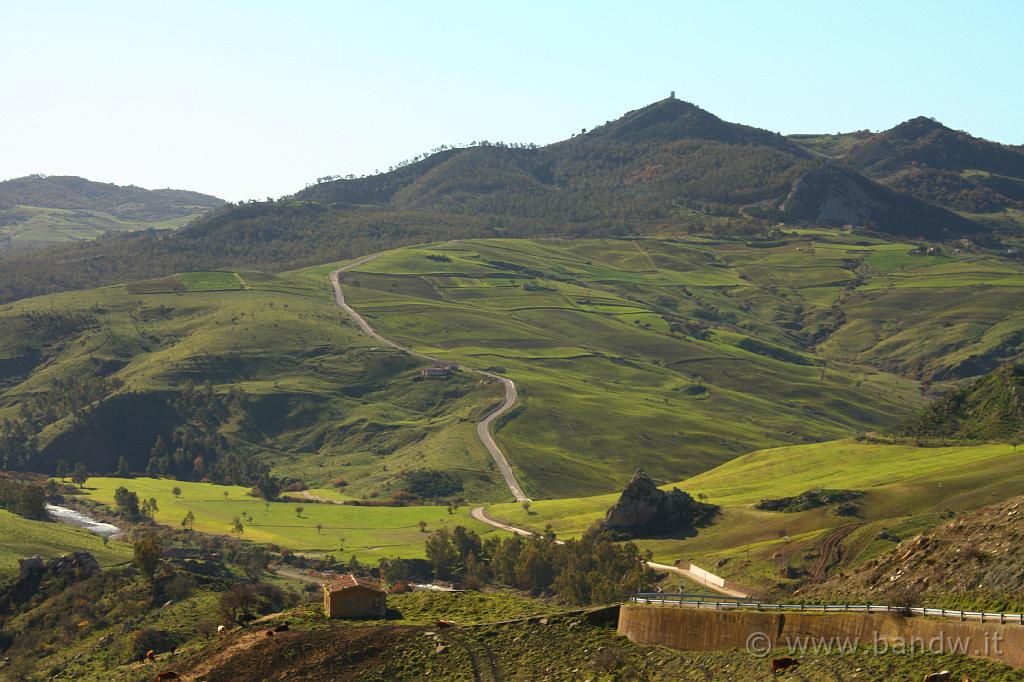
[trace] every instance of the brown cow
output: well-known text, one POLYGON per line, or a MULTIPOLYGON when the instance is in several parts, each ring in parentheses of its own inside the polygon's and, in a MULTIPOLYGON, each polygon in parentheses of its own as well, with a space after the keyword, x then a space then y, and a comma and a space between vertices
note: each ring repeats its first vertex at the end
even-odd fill
POLYGON ((800 665, 800 663, 796 658, 790 657, 781 657, 772 660, 770 664, 772 673, 774 676, 777 672, 784 671, 790 668, 794 668, 800 665))
POLYGON ((284 623, 273 628, 273 632, 278 633, 289 631, 289 623, 284 623))
POLYGON ((155 660, 155 651, 151 649, 146 652, 146 659, 150 662, 154 662, 155 660))
POLYGON ((173 680, 180 680, 181 678, 179 674, 174 671, 165 671, 158 673, 157 678, 156 678, 158 682, 163 682, 173 680))
POLYGON ((924 678, 923 682, 948 682, 951 678, 951 673, 948 669, 940 672, 927 674, 924 678))
POLYGON ((435 622, 435 626, 440 629, 443 628, 449 628, 456 627, 456 623, 452 621, 443 619, 440 619, 435 622))
POLYGON ((274 636, 274 631, 272 630, 268 630, 265 632, 265 636, 269 638, 275 637, 274 636))

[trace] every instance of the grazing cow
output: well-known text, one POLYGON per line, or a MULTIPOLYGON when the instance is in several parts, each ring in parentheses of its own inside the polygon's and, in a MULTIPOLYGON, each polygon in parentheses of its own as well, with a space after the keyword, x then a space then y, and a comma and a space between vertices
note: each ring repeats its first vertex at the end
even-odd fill
POLYGON ((456 627, 456 623, 452 621, 443 619, 440 619, 435 622, 435 626, 440 629, 445 628, 449 628, 456 627))
POLYGON ((218 626, 217 631, 218 635, 223 635, 225 634, 227 629, 225 625, 222 624, 218 626))
POLYGON ((174 671, 165 671, 158 673, 157 678, 156 678, 158 682, 164 682, 174 680, 180 680, 181 678, 179 674, 174 671))
POLYGON ((150 662, 154 662, 155 660, 155 651, 151 649, 146 652, 146 659, 150 662))
POLYGON ((289 631, 289 623, 284 623, 279 625, 273 629, 273 632, 278 633, 289 631))
POLYGON ((772 674, 774 675, 780 671, 784 671, 790 668, 794 668, 800 665, 800 663, 796 658, 790 657, 781 657, 772 660, 770 664, 772 674))
POLYGON ((924 682, 948 682, 951 678, 951 673, 948 669, 940 672, 928 674, 924 677, 924 682))

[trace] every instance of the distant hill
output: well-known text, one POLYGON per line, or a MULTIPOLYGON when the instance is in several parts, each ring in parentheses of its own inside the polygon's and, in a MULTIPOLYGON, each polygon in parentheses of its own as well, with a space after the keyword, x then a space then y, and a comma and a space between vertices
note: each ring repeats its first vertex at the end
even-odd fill
POLYGON ((1024 148, 997 143, 954 130, 931 118, 919 116, 877 134, 863 132, 820 136, 793 136, 789 138, 808 151, 842 161, 847 167, 874 179, 893 189, 946 208, 998 221, 1008 211, 1024 209, 1024 148))
POLYGON ((92 238, 109 231, 131 231, 149 228, 164 229, 176 228, 224 203, 221 199, 196 192, 170 189, 149 190, 138 187, 94 182, 80 177, 32 175, 0 182, 0 250, 19 250, 68 241, 92 238))
POLYGON ((951 391, 929 404, 920 416, 911 421, 903 430, 910 435, 975 440, 1000 440, 1019 439, 1024 437, 1024 364, 1004 366, 979 379, 970 386, 951 391))
POLYGON ((934 240, 949 240, 965 236, 984 243, 989 229, 961 215, 875 182, 839 160, 827 160, 815 149, 829 146, 817 138, 790 139, 764 130, 725 121, 691 104, 669 97, 592 130, 544 147, 490 143, 459 149, 446 148, 375 176, 322 181, 280 201, 224 206, 171 236, 144 235, 63 246, 48 252, 7 259, 0 270, 0 300, 163 275, 191 268, 237 267, 278 270, 353 257, 411 243, 469 237, 597 236, 692 233, 760 239, 773 237, 779 223, 819 226, 852 226, 871 232, 934 240))

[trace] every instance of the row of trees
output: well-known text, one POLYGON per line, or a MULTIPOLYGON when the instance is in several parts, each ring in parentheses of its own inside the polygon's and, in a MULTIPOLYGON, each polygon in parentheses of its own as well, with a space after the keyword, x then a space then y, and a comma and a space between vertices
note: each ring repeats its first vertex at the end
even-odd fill
POLYGON ((482 540, 478 534, 461 526, 450 531, 446 528, 433 532, 426 542, 426 553, 436 576, 447 580, 468 580, 498 583, 528 591, 533 594, 552 593, 566 603, 586 605, 620 600, 635 592, 643 591, 654 581, 654 575, 644 562, 650 559, 650 552, 642 554, 637 546, 630 542, 618 544, 601 535, 589 534, 578 540, 558 542, 549 527, 543 535, 525 538, 519 535, 503 538, 492 536, 482 540))

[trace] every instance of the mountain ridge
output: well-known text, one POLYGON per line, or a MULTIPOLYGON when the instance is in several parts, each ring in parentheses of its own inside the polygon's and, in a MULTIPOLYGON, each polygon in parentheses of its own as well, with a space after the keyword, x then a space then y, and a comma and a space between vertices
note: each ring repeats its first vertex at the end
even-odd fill
POLYGON ((595 129, 543 147, 487 144, 441 151, 377 176, 324 180, 277 201, 223 205, 174 235, 143 235, 61 247, 47 253, 7 259, 0 271, 0 300, 170 274, 190 267, 280 270, 347 258, 411 243, 468 237, 599 236, 687 233, 769 239, 779 223, 818 226, 848 226, 905 237, 950 241, 964 236, 979 242, 991 241, 990 228, 912 194, 858 173, 840 158, 835 169, 809 150, 812 142, 797 143, 776 133, 725 121, 695 105, 670 98, 630 112, 595 129), (86 262, 86 271, 53 272, 53 262, 86 262))

